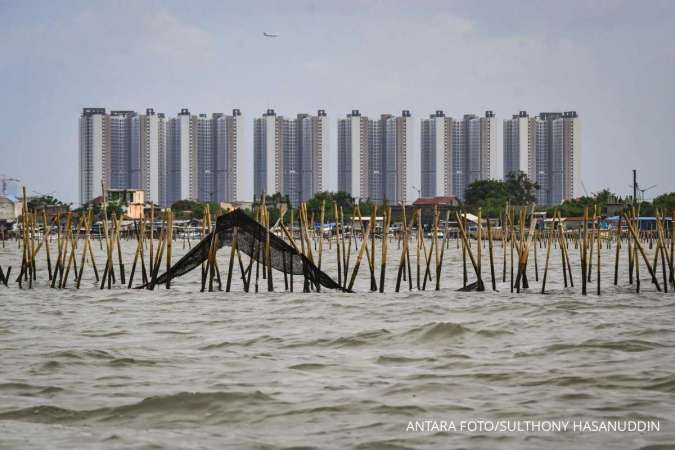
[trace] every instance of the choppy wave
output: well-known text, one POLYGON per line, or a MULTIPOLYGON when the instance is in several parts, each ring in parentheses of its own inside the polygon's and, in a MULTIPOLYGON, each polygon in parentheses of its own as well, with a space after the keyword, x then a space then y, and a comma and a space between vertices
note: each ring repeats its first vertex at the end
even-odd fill
POLYGON ((50 405, 42 405, 19 409, 0 412, 0 420, 18 420, 45 423, 69 423, 95 421, 120 422, 139 419, 144 416, 163 417, 169 420, 174 420, 178 416, 182 416, 186 419, 201 418, 208 414, 220 413, 226 418, 227 413, 234 413, 242 407, 274 401, 271 397, 256 390, 255 392, 213 392, 193 393, 183 392, 171 395, 149 397, 135 403, 112 407, 87 410, 76 410, 63 408, 50 405))
MULTIPOLYGON (((274 292, 261 294, 223 293, 198 294, 199 273, 176 280, 170 291, 101 291, 94 287, 79 290, 0 290, 0 448, 91 448, 109 450, 121 448, 376 449, 492 448, 496 449, 597 448, 666 449, 675 441, 675 294, 656 293, 646 280, 638 297, 633 289, 609 287, 604 295, 581 297, 576 289, 563 289, 557 258, 553 263, 549 294, 541 296, 535 288, 524 294, 510 294, 508 284, 498 283, 498 293, 454 292, 461 284, 461 259, 452 247, 442 289, 399 293, 343 295, 326 292, 311 294, 274 292), (409 419, 546 418, 563 416, 590 419, 609 417, 652 417, 662 421, 662 432, 638 434, 570 434, 497 436, 488 434, 405 433, 409 419)), ((369 279, 364 279, 358 289, 368 291, 369 279)))

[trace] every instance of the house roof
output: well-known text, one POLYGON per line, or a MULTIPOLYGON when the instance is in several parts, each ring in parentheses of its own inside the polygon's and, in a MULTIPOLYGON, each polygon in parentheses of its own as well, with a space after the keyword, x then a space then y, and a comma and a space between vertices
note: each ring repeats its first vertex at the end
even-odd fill
POLYGON ((412 204, 416 206, 439 205, 452 205, 457 203, 457 198, 453 196, 438 196, 434 197, 424 198, 419 198, 412 204))

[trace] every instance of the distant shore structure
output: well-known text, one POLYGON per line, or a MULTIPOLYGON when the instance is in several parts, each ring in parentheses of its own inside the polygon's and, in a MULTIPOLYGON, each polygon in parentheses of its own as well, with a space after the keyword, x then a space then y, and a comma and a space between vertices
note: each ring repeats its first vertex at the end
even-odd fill
POLYGON ((577 111, 542 112, 533 117, 523 110, 502 122, 502 152, 497 145, 497 117, 490 109, 482 115, 466 114, 456 119, 438 110, 419 121, 419 138, 411 110, 402 110, 400 115, 384 113, 374 120, 356 109, 337 120, 337 167, 329 168, 330 152, 329 119, 325 109, 318 109, 316 114, 301 113, 292 118, 281 116, 272 108, 253 120, 253 173, 242 173, 241 152, 249 151, 241 110, 233 108, 231 116, 220 113, 194 115, 185 107, 172 118, 148 108, 143 115, 131 110, 112 110, 108 113, 105 108, 83 108, 79 122, 79 198, 82 205, 102 195, 101 182, 108 188, 144 190, 146 200, 165 207, 181 199, 208 202, 236 202, 244 199, 243 183, 252 180, 254 196, 280 194, 293 205, 306 201, 318 192, 328 190, 329 169, 337 171, 337 190, 346 192, 356 199, 381 204, 411 204, 418 198, 449 196, 464 200, 467 187, 476 180, 503 180, 512 172, 523 172, 540 186, 535 195, 538 206, 553 205, 582 195, 581 164, 581 126, 577 111))

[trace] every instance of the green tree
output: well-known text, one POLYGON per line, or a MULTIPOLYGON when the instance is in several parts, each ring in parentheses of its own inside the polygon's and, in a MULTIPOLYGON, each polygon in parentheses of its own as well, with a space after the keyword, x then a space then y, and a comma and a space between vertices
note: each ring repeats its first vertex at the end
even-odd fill
POLYGON ((670 193, 666 193, 658 196, 652 202, 654 207, 660 209, 664 215, 670 215, 675 209, 675 191, 670 193))
POLYGON ((204 203, 191 200, 180 200, 175 202, 171 205, 171 209, 176 219, 187 219, 194 218, 201 219, 205 217, 205 213, 207 210, 207 206, 211 214, 217 214, 220 209, 220 205, 214 202, 208 203, 204 203))
POLYGON ((518 171, 516 172, 510 172, 507 176, 505 182, 505 187, 511 204, 518 205, 528 205, 534 203, 536 200, 535 192, 541 188, 537 183, 530 180, 524 172, 518 171))
POLYGON ((39 210, 50 207, 56 206, 60 206, 67 210, 71 205, 65 203, 50 195, 40 195, 42 196, 34 197, 30 198, 27 203, 28 209, 34 211, 39 210))
POLYGON ((484 215, 491 217, 498 217, 501 211, 505 206, 509 198, 506 184, 502 181, 489 179, 487 180, 478 180, 470 184, 465 192, 465 206, 475 214, 480 207, 484 215))

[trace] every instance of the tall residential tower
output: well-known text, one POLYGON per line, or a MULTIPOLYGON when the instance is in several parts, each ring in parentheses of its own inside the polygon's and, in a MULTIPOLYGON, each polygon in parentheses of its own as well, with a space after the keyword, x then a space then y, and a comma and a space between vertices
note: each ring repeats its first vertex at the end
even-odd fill
POLYGON ((287 119, 276 114, 273 109, 268 109, 262 117, 254 119, 254 197, 259 198, 262 193, 272 195, 277 192, 287 196, 293 205, 309 199, 317 192, 324 190, 327 166, 325 162, 328 144, 328 120, 325 110, 319 110, 316 116, 305 114, 298 114, 296 119, 287 119))
POLYGON ((540 187, 536 194, 537 204, 542 205, 558 204, 565 200, 573 198, 581 193, 580 162, 580 123, 576 112, 543 112, 531 119, 524 110, 511 119, 504 121, 504 140, 503 144, 504 158, 504 174, 517 171, 525 172, 530 180, 538 182, 540 187))
POLYGON ((404 110, 400 116, 385 114, 381 115, 379 120, 371 120, 360 115, 359 110, 353 110, 351 114, 338 122, 338 189, 349 193, 356 198, 381 203, 386 201, 392 204, 402 203, 406 204, 416 200, 420 182, 420 158, 414 147, 414 125, 412 116, 408 110, 404 110))
POLYGON ((443 111, 437 111, 427 119, 422 120, 421 146, 420 150, 422 163, 421 175, 422 179, 421 195, 425 197, 440 196, 454 196, 463 200, 465 191, 468 185, 477 180, 492 179, 502 179, 498 169, 499 154, 496 149, 496 120, 493 111, 486 111, 485 116, 481 117, 471 114, 464 115, 462 120, 458 121, 444 115, 443 111))
POLYGON ((537 193, 537 203, 541 205, 558 204, 565 200, 576 197, 581 191, 580 123, 576 111, 562 112, 544 112, 537 115, 536 127, 535 150, 536 180, 540 187, 537 193))
POLYGON ((102 193, 102 183, 110 187, 110 152, 111 148, 110 137, 110 117, 106 113, 105 108, 84 108, 79 120, 79 200, 82 205, 103 194, 102 193))

